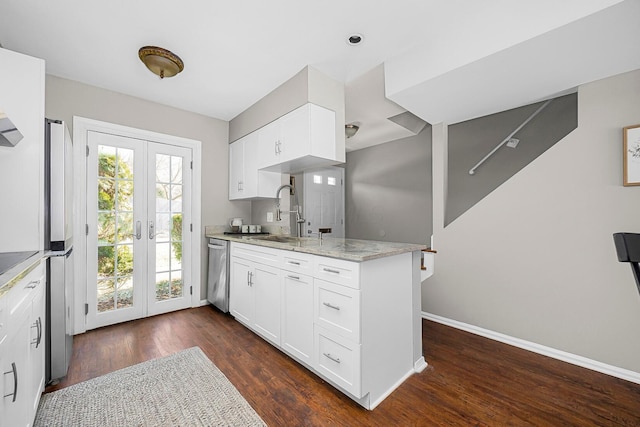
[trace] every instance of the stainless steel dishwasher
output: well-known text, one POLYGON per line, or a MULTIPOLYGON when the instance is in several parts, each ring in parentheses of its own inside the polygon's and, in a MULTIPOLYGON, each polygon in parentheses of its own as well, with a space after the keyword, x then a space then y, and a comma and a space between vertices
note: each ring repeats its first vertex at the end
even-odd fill
POLYGON ((229 312, 229 242, 225 240, 210 238, 208 244, 208 256, 209 260, 208 275, 208 283, 207 300, 216 307, 225 313, 229 312))

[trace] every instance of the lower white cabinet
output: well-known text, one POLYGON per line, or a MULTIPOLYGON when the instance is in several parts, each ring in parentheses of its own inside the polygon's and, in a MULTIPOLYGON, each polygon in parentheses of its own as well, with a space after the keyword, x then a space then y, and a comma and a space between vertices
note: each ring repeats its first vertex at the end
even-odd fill
POLYGON ((234 317, 366 408, 372 409, 414 372, 413 335, 413 271, 412 254, 407 253, 361 262, 356 262, 241 243, 231 242, 230 312, 234 317))
POLYGON ((41 394, 44 389, 45 373, 44 369, 45 361, 45 263, 40 261, 3 296, 5 330, 6 335, 0 344, 0 366, 2 377, 0 384, 0 418, 3 426, 30 426, 33 422, 41 394))
POLYGON ((278 346, 280 345, 280 299, 281 275, 279 269, 237 257, 232 257, 230 263, 231 267, 230 290, 230 311, 233 316, 269 341, 278 346))
POLYGON ((282 314, 281 324, 282 328, 282 349, 294 358, 308 366, 312 366, 314 356, 313 311, 308 308, 313 306, 313 277, 295 272, 283 271, 282 314))
POLYGON ((341 336, 316 325, 315 341, 316 355, 317 359, 316 366, 319 373, 354 396, 359 398, 362 397, 361 368, 361 363, 360 344, 347 339, 341 336))

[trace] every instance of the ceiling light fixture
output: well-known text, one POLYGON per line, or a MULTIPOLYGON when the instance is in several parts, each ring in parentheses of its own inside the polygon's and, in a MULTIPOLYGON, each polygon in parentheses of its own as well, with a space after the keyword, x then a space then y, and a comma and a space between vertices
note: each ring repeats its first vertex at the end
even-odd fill
POLYGON ((165 77, 171 77, 181 72, 184 68, 184 63, 177 55, 166 49, 154 46, 145 46, 139 49, 139 59, 145 64, 147 68, 162 79, 165 77))
POLYGON ((363 36, 360 34, 355 33, 355 34, 350 35, 347 40, 347 43, 350 45, 355 45, 353 46, 360 44, 363 40, 363 36))
POLYGON ((345 127, 345 134, 347 138, 351 138, 352 137, 358 132, 359 128, 359 126, 355 124, 346 124, 345 127))

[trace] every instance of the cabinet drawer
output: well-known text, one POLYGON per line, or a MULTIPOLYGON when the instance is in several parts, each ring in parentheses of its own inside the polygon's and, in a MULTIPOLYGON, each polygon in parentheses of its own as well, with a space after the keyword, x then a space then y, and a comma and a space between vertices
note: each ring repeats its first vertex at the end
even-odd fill
POLYGON ((313 271, 313 255, 289 251, 283 256, 283 260, 282 269, 293 272, 298 272, 302 274, 311 275, 313 271))
POLYGON ((16 278, 17 282, 7 294, 3 297, 5 305, 5 324, 9 327, 16 324, 25 315, 30 314, 32 300, 37 295, 44 291, 45 283, 44 263, 41 261, 33 266, 21 277, 16 278))
POLYGON ((361 378, 360 345, 352 342, 342 337, 332 333, 316 325, 315 328, 315 348, 317 349, 316 358, 316 366, 319 373, 337 385, 358 398, 362 397, 361 394, 361 378))
POLYGON ((233 256, 260 263, 270 265, 279 265, 282 257, 280 250, 264 247, 253 245, 231 242, 231 256, 233 256))
POLYGON ((316 256, 314 259, 314 277, 331 282, 341 284, 356 289, 360 289, 359 278, 359 263, 331 258, 316 256))
POLYGON ((360 343, 360 292, 354 289, 317 279, 314 281, 315 295, 314 317, 315 323, 326 329, 355 342, 360 343))

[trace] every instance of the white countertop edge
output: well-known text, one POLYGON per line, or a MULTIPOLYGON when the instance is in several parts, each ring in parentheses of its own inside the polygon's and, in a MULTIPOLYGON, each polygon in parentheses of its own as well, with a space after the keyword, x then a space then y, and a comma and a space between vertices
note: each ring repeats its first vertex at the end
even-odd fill
MULTIPOLYGON (((278 249, 323 256, 357 262, 361 262, 379 258, 387 257, 409 252, 419 251, 426 249, 426 245, 407 243, 385 242, 354 239, 323 237, 323 241, 328 244, 324 249, 320 244, 317 246, 296 246, 292 243, 287 243, 265 240, 261 240, 248 235, 241 236, 221 234, 206 234, 206 238, 213 238, 235 242, 267 247, 278 249), (375 245, 383 248, 376 251, 362 251, 367 253, 351 253, 347 251, 332 248, 329 246, 338 242, 359 245, 375 245)), ((317 238, 301 238, 310 241, 317 241, 317 238)))

